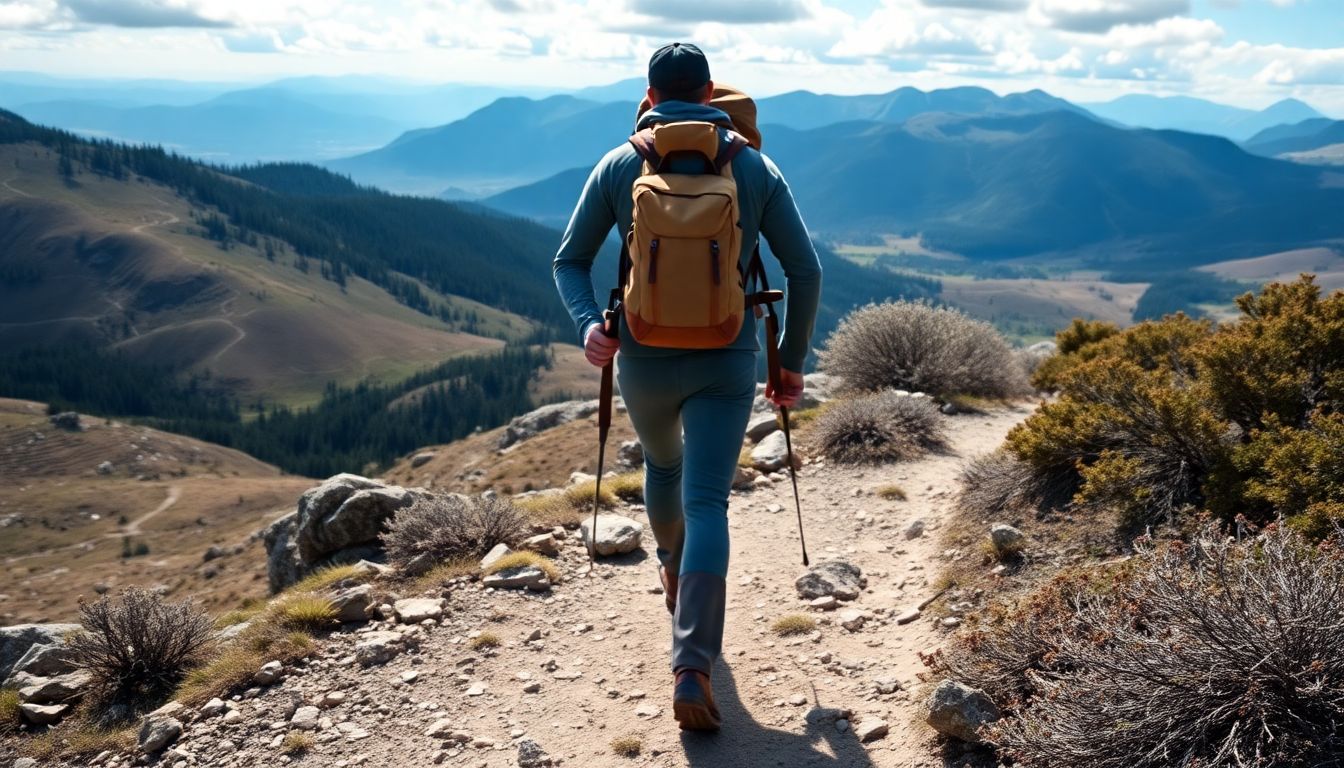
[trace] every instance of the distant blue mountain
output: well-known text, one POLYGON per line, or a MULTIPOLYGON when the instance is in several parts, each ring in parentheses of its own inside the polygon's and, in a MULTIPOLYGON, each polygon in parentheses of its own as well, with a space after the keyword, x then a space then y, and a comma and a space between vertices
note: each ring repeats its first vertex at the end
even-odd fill
POLYGON ((1316 118, 1289 125, 1277 126, 1259 133, 1246 142, 1245 146, 1249 151, 1266 156, 1277 156, 1289 153, 1307 152, 1338 144, 1344 144, 1344 121, 1337 121, 1326 118, 1316 118))
POLYGON ((160 144, 184 154, 218 162, 236 163, 271 160, 332 158, 383 144, 398 133, 402 126, 384 119, 325 110, 282 89, 264 88, 229 92, 199 104, 183 106, 116 107, 88 101, 48 101, 20 105, 14 110, 30 121, 57 126, 81 134, 136 143, 160 144))
POLYGON ((1131 94, 1103 103, 1081 105, 1100 117, 1131 126, 1160 129, 1171 129, 1222 136, 1238 141, 1245 141, 1259 132, 1280 124, 1290 124, 1324 116, 1309 105, 1297 99, 1284 99, 1260 111, 1238 108, 1192 97, 1178 96, 1161 97, 1141 94, 1131 94))
MULTIPOLYGON (((765 136, 766 151, 784 171, 809 226, 816 232, 844 237, 871 233, 920 234, 935 247, 985 259, 1056 253, 1091 254, 1170 265, 1199 263, 1302 246, 1344 236, 1344 189, 1322 185, 1323 170, 1251 155, 1224 138, 1170 131, 1120 129, 1068 111, 1012 116, 923 115, 903 123, 849 122, 806 131, 771 125, 765 136)), ((484 204, 552 223, 568 217, 588 169, 579 168, 483 200, 484 204)))
POLYGON ((867 121, 900 123, 918 115, 933 112, 942 112, 968 115, 1025 114, 1059 110, 1086 113, 1080 107, 1039 90, 1000 96, 982 87, 959 87, 925 92, 910 86, 884 94, 847 96, 796 91, 758 100, 758 123, 763 124, 777 124, 803 130, 849 121, 867 121))

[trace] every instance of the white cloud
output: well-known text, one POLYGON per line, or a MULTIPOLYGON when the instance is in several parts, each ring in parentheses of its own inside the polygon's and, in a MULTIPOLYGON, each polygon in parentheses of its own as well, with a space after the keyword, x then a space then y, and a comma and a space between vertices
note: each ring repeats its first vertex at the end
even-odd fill
POLYGON ((1035 19, 1047 25, 1068 31, 1090 33, 1104 33, 1117 26, 1151 23, 1162 19, 1190 13, 1190 0, 1033 0, 1030 12, 1035 19))

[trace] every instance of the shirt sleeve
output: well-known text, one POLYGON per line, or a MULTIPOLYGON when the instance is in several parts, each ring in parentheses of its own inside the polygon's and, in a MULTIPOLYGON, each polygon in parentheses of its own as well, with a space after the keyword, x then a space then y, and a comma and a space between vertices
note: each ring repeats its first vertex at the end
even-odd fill
POLYGON ((777 167, 769 158, 762 155, 767 177, 767 193, 760 228, 761 233, 769 243, 771 251, 780 262, 786 277, 785 317, 779 344, 780 364, 786 369, 801 373, 808 354, 821 294, 822 270, 817 253, 786 181, 777 167))
POLYGON ((605 182, 610 176, 610 156, 597 164, 589 176, 567 226, 553 262, 553 276, 560 295, 578 331, 580 346, 584 341, 584 336, 591 323, 602 323, 602 311, 595 297, 591 276, 591 267, 598 252, 615 223, 615 211, 607 191, 609 185, 605 182))

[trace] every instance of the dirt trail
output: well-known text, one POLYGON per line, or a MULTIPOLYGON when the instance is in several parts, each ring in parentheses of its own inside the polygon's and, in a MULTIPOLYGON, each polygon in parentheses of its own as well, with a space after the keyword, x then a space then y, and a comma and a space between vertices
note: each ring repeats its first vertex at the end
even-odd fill
MULTIPOLYGON (((517 593, 484 594, 475 586, 454 593, 445 626, 429 633, 419 654, 364 673, 344 668, 330 678, 310 672, 303 683, 346 690, 357 684, 378 701, 402 704, 396 715, 358 724, 373 734, 357 743, 333 744, 347 760, 367 757, 370 765, 407 765, 430 761, 442 743, 423 734, 429 723, 444 716, 475 739, 492 739, 499 747, 470 748, 445 764, 502 768, 516 765, 510 739, 524 733, 570 767, 601 768, 632 765, 703 768, 908 767, 941 765, 929 752, 931 732, 918 721, 922 696, 920 651, 938 645, 946 634, 927 616, 900 626, 894 616, 934 595, 930 583, 942 558, 938 535, 966 459, 993 450, 1030 411, 1024 406, 982 415, 964 415, 946 419, 950 449, 920 461, 877 468, 805 467, 799 479, 813 562, 840 557, 861 567, 869 585, 859 599, 834 612, 812 614, 822 622, 819 636, 785 639, 771 633, 768 626, 780 615, 808 610, 792 584, 802 572, 788 481, 731 497, 730 524, 733 539, 724 655, 713 682, 726 725, 718 736, 682 735, 670 714, 669 625, 656 584, 652 539, 646 535, 643 550, 614 563, 601 563, 591 577, 566 580, 547 597, 517 593), (890 724, 890 735, 865 745, 830 721, 809 724, 806 715, 814 707, 853 709, 855 723, 874 716, 890 724), (463 645, 472 631, 495 632, 505 643, 496 653, 471 652, 463 645), (641 739, 644 751, 634 761, 612 754, 610 741, 627 734, 641 739), (856 632, 841 628, 840 615, 846 608, 869 612, 867 624, 856 632), (893 482, 909 493, 906 501, 886 501, 875 490, 893 482), (907 541, 903 530, 915 518, 926 521, 927 534, 907 541), (877 679, 898 680, 901 691, 881 695, 875 687, 877 679), (413 686, 400 685, 399 675, 410 670, 420 675, 413 686), (544 633, 540 649, 524 640, 537 629, 544 633), (523 693, 528 681, 541 681, 540 693, 523 693), (468 694, 479 683, 485 693, 468 694)), ((571 575, 583 570, 582 548, 567 542, 561 561, 571 575)))

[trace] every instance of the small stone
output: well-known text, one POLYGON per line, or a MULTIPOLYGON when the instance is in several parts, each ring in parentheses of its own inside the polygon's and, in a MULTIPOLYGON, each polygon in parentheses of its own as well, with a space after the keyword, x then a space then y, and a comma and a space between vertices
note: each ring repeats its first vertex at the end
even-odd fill
POLYGON ((157 753, 174 742, 182 734, 182 725, 180 721, 171 717, 156 717, 151 715, 146 717, 139 734, 138 741, 141 751, 147 754, 153 754, 157 753))
POLYGON ((533 681, 526 684, 521 690, 525 693, 532 694, 540 692, 541 688, 541 683, 538 681, 533 681))
POLYGON ((317 730, 321 710, 314 706, 304 706, 297 709, 290 720, 290 726, 303 730, 317 730))
POLYGON ((264 664, 253 676, 253 681, 256 685, 267 686, 272 684, 279 680, 283 672, 283 667, 280 661, 273 660, 264 664))
POLYGON ((898 625, 903 625, 908 624, 918 619, 921 614, 920 608, 913 607, 904 611, 896 616, 895 620, 898 625))
POLYGON ((69 709, 69 705, 61 704, 46 705, 30 703, 25 703, 20 706, 20 717, 26 722, 36 725, 50 725, 59 722, 69 709))
POLYGON ((510 553, 511 549, 504 543, 500 543, 491 549, 480 561, 480 566, 482 570, 486 570, 497 561, 510 553))
POLYGON ((517 743, 517 763, 520 768, 546 768, 552 765, 553 761, 541 747, 531 739, 523 739, 517 743))
POLYGON ((466 692, 466 696, 475 697, 483 695, 487 691, 487 686, 482 683, 477 683, 470 686, 466 692))
POLYGON ((926 525, 924 519, 916 519, 909 523, 904 530, 904 535, 905 539, 910 540, 916 539, 922 537, 925 532, 926 525))
POLYGON ((865 614, 861 611, 849 609, 844 611, 840 615, 840 621, 843 628, 852 632, 858 632, 864 625, 866 618, 865 614))
POLYGON ((651 704, 645 704, 636 708, 635 711, 636 716, 642 718, 651 719, 656 717, 662 712, 661 708, 651 704))
POLYGON ((440 598, 410 598, 398 600, 394 603, 394 610, 399 620, 405 624, 419 624, 427 619, 438 620, 443 616, 444 601, 440 598))
POLYGON ((216 717, 223 714, 226 709, 225 703, 220 698, 213 698, 200 708, 200 714, 202 718, 212 717, 216 717))
POLYGON ((828 611, 836 609, 839 604, 838 600, 832 595, 826 595, 810 600, 809 607, 816 609, 828 611))
POLYGON ((412 684, 418 680, 419 674, 417 671, 412 670, 401 673, 400 678, 401 682, 407 684, 412 684))
POLYGON ((431 461, 437 456, 436 452, 429 451, 415 454, 411 460, 411 468, 419 468, 431 461))
POLYGON ((346 701, 346 693, 339 691, 331 691, 324 694, 317 702, 317 706, 322 709, 329 709, 334 708, 342 704, 346 701))
POLYGON ((847 733, 850 729, 850 721, 846 719, 840 719, 835 722, 834 726, 839 733, 847 733))
POLYGON ((519 549, 536 552, 548 556, 555 556, 559 554, 559 541, 550 533, 546 533, 530 537, 524 540, 519 549))
POLYGON ((839 600, 845 601, 857 599, 867 582, 859 568, 845 561, 833 560, 814 565, 794 583, 801 598, 810 599, 826 596, 832 596, 839 600))
POLYGON ((599 514, 597 518, 596 544, 593 543, 593 519, 586 516, 580 526, 580 535, 585 547, 595 551, 597 555, 605 556, 629 553, 639 548, 643 531, 641 523, 623 516, 612 514, 599 514))
POLYGON ((534 591, 548 591, 551 587, 551 583, 545 572, 536 566, 528 565, 517 565, 485 576, 481 582, 483 586, 499 589, 519 589, 524 588, 534 591))
POLYGON ((450 720, 445 718, 435 721, 424 733, 425 737, 440 739, 447 739, 451 734, 453 730, 453 726, 450 720))
POLYGON ((928 724, 941 734, 973 744, 981 743, 982 739, 978 732, 982 727, 1000 719, 1000 711, 990 697, 982 691, 949 679, 942 682, 933 690, 925 704, 928 724))
POLYGON ((889 731, 889 727, 885 720, 873 717, 867 717, 859 721, 855 729, 855 733, 861 743, 865 743, 885 737, 889 731))
POLYGON ((1003 553, 1013 553, 1020 552, 1025 544, 1026 536, 1022 531, 1010 525, 999 523, 992 526, 990 532, 991 541, 996 550, 1003 553))
POLYGON ((789 697, 788 702, 790 705, 797 706, 804 706, 807 702, 807 697, 802 694, 795 694, 789 697))

